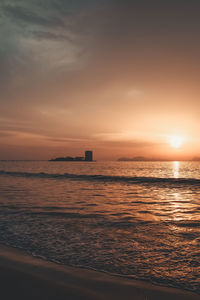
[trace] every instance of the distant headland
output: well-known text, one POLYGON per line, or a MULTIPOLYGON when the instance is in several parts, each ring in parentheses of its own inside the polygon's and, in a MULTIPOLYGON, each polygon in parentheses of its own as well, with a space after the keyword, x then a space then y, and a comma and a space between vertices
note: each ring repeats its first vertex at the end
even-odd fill
POLYGON ((130 158, 126 157, 122 157, 117 160, 119 161, 146 161, 153 160, 142 156, 138 156, 136 157, 130 158))
POLYGON ((93 152, 89 150, 85 151, 85 157, 69 157, 71 156, 63 157, 59 157, 48 160, 50 161, 67 161, 78 162, 76 161, 81 162, 90 162, 94 161, 93 158, 93 152))
POLYGON ((183 161, 191 161, 198 162, 200 161, 200 157, 188 158, 179 158, 177 157, 171 158, 157 157, 152 158, 152 157, 137 156, 135 157, 122 157, 118 159, 117 160, 117 161, 124 162, 155 162, 160 161, 164 162, 183 161))

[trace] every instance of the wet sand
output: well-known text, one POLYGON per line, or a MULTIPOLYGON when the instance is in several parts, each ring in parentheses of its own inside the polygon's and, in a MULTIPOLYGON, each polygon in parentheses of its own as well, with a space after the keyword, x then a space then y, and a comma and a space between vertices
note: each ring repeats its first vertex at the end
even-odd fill
POLYGON ((200 295, 182 290, 157 286, 144 282, 106 274, 99 272, 65 266, 60 265, 30 256, 23 251, 10 247, 0 245, 0 294, 2 300, 11 299, 29 300, 36 299, 49 300, 54 299, 58 300, 63 299, 77 300, 90 299, 97 299, 150 300, 196 300, 200 300, 200 295))

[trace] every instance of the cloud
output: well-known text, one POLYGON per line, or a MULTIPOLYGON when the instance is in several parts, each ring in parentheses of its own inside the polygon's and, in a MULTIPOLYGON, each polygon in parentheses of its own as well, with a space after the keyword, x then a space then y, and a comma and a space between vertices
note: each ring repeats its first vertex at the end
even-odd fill
POLYGON ((0 130, 0 138, 14 137, 12 136, 16 135, 12 132, 4 131, 0 130))
POLYGON ((7 17, 8 16, 10 19, 14 20, 17 24, 18 22, 22 25, 27 24, 35 24, 43 26, 51 26, 49 25, 63 26, 63 25, 62 21, 58 18, 54 17, 54 18, 43 17, 35 13, 34 13, 29 9, 22 6, 16 5, 6 5, 4 6, 3 7, 3 11, 7 17))
POLYGON ((41 81, 44 90, 49 83, 49 78, 55 78, 60 71, 71 69, 79 62, 79 53, 81 48, 78 39, 69 25, 70 21, 63 20, 58 12, 53 11, 53 6, 50 5, 45 9, 44 5, 40 5, 35 1, 21 1, 17 3, 14 1, 6 1, 0 4, 0 12, 2 23, 0 30, 1 41, 0 42, 0 81, 1 97, 0 102, 9 102, 11 98, 15 95, 15 103, 19 102, 17 98, 23 99, 20 91, 25 95, 27 89, 31 95, 33 87, 34 90, 41 88, 41 81))

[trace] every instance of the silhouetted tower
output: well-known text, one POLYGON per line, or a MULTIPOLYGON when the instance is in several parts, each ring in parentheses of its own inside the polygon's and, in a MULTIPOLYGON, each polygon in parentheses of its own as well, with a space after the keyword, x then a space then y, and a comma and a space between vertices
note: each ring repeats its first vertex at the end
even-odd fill
POLYGON ((85 151, 85 161, 93 161, 93 152, 91 151, 85 151))

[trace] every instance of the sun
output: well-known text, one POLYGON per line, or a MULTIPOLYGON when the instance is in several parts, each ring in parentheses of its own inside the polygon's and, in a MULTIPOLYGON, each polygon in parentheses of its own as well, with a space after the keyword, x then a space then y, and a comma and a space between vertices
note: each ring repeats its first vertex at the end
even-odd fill
POLYGON ((179 136, 171 136, 169 140, 170 145, 174 148, 180 148, 182 146, 183 142, 183 137, 179 136))

